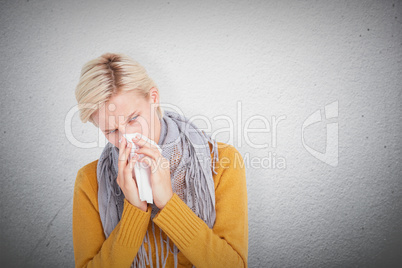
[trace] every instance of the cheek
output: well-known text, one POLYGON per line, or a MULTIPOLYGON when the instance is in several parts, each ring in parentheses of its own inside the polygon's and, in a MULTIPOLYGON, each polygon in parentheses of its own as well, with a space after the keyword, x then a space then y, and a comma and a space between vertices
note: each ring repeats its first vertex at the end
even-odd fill
POLYGON ((116 134, 111 134, 107 136, 106 135, 107 141, 108 141, 116 147, 119 147, 119 136, 116 134))
POLYGON ((132 126, 138 131, 139 131, 143 132, 148 130, 149 128, 150 130, 150 123, 148 118, 144 116, 139 116, 135 122, 132 126))

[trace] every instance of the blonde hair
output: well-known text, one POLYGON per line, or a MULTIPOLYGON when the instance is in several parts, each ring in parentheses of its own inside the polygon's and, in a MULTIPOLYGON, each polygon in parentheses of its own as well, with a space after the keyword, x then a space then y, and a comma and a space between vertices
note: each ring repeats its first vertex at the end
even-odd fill
MULTIPOLYGON (((93 120, 92 115, 110 99, 114 95, 124 91, 136 90, 139 96, 143 96, 145 98, 149 98, 150 90, 154 87, 158 90, 156 83, 149 77, 144 67, 126 55, 118 53, 105 53, 99 57, 88 62, 82 67, 80 79, 75 91, 75 95, 80 113, 80 118, 83 123, 89 121, 96 126, 96 124, 93 120)), ((163 115, 163 110, 158 104, 157 110, 157 114, 161 119, 163 115)))

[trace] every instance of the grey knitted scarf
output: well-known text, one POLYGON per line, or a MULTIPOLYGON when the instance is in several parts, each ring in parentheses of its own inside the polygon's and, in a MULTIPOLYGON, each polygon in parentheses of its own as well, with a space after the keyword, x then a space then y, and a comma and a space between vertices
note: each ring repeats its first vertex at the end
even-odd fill
MULTIPOLYGON (((162 150, 162 156, 170 161, 171 184, 174 192, 186 203, 189 208, 211 228, 214 226, 216 216, 215 207, 215 192, 212 171, 216 174, 215 164, 218 159, 217 142, 203 131, 199 129, 184 116, 172 111, 165 111, 161 120, 161 131, 158 145, 162 150), (208 142, 213 145, 213 160, 211 169, 211 156, 208 142)), ((117 183, 119 149, 109 142, 105 147, 99 159, 97 166, 98 194, 99 211, 104 232, 107 239, 121 218, 124 204, 124 195, 117 183)), ((148 255, 143 244, 148 243, 151 250, 148 229, 138 252, 133 261, 131 267, 145 267, 145 263, 151 267, 164 267, 169 253, 174 253, 174 264, 177 268, 177 255, 179 251, 175 244, 172 251, 169 245, 169 236, 165 241, 160 234, 160 253, 156 242, 155 229, 153 218, 160 209, 151 203, 152 209, 151 216, 153 236, 157 259, 156 266, 152 263, 152 253, 149 249, 148 255)))

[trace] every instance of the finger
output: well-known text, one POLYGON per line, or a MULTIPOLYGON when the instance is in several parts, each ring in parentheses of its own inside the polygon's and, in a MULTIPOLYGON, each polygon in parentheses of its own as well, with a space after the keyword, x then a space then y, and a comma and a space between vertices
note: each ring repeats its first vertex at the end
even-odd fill
POLYGON ((124 167, 124 161, 119 161, 121 160, 125 160, 123 159, 125 151, 125 150, 127 143, 126 139, 125 139, 122 135, 121 140, 119 147, 119 155, 118 160, 119 158, 118 164, 119 168, 123 169, 124 167))
MULTIPOLYGON (((137 181, 135 176, 133 175, 132 176, 131 181, 129 182, 133 183, 133 186, 136 191, 138 191, 137 181)), ((136 164, 138 160, 136 160, 133 162, 133 166, 132 175, 133 173, 134 175, 134 170, 135 164, 136 164)))
POLYGON ((123 135, 119 141, 119 156, 122 154, 124 149, 126 145, 126 141, 127 142, 125 138, 124 137, 123 135))
POLYGON ((136 152, 138 153, 142 153, 156 160, 160 157, 162 156, 160 151, 158 147, 154 144, 151 144, 147 137, 138 133, 132 140, 137 147, 138 148, 136 152))
POLYGON ((151 144, 148 140, 147 142, 146 137, 138 133, 137 135, 140 135, 135 137, 132 140, 137 146, 142 147, 152 148, 156 148, 154 144, 151 144))
MULTIPOLYGON (((127 164, 128 157, 131 151, 132 145, 130 142, 126 142, 126 147, 124 148, 123 149, 119 159, 119 162, 123 163, 123 169, 127 164)), ((120 152, 119 153, 120 155, 120 152)))
POLYGON ((132 171, 134 168, 134 166, 137 161, 138 157, 137 153, 136 155, 135 153, 130 160, 129 163, 129 167, 132 171))
POLYGON ((116 179, 117 184, 120 186, 121 189, 120 180, 120 176, 118 175, 116 179))
POLYGON ((141 147, 135 151, 137 152, 135 153, 139 154, 143 154, 155 160, 162 156, 160 152, 155 148, 141 147))
POLYGON ((119 160, 123 157, 123 153, 125 152, 126 143, 126 139, 122 136, 120 142, 119 148, 118 165, 118 176, 119 182, 118 180, 119 185, 122 189, 123 185, 121 184, 123 183, 122 176, 124 179, 124 173, 123 171, 125 167, 125 162, 119 160))
POLYGON ((146 165, 143 167, 151 167, 151 170, 153 174, 156 171, 154 170, 156 166, 156 161, 149 157, 147 156, 145 156, 138 160, 140 163, 146 165))
POLYGON ((124 171, 125 174, 124 179, 126 184, 131 185, 133 182, 136 188, 136 183, 133 175, 133 171, 135 164, 137 161, 137 160, 134 156, 129 162, 129 163, 126 167, 124 171))
POLYGON ((132 160, 131 158, 128 164, 124 169, 124 172, 125 178, 128 174, 131 178, 132 176, 132 172, 134 168, 134 165, 137 160, 133 157, 132 160))
POLYGON ((129 158, 129 156, 132 150, 132 144, 129 142, 127 145, 125 153, 125 156, 126 164, 129 158))

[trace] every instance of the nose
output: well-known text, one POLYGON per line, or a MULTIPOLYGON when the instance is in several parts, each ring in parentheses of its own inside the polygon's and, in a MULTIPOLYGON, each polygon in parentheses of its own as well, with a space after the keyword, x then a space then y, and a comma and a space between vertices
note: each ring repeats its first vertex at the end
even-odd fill
POLYGON ((118 127, 118 131, 119 135, 118 134, 119 141, 123 136, 125 134, 129 134, 133 133, 138 132, 142 133, 141 129, 137 127, 134 126, 124 125, 123 124, 118 127))

